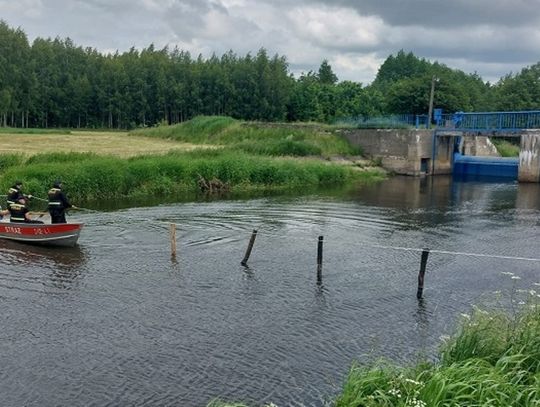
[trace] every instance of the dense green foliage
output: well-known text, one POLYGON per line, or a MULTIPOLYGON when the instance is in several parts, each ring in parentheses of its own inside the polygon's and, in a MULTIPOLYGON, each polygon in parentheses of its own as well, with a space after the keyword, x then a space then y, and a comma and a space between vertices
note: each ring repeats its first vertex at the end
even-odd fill
POLYGON ((329 126, 302 125, 297 126, 263 123, 250 123, 242 122, 226 117, 217 116, 207 117, 198 116, 189 121, 171 126, 162 126, 134 131, 130 134, 170 139, 184 142, 225 146, 250 153, 263 155, 280 156, 340 155, 360 154, 360 150, 351 146, 346 140, 334 133, 335 129, 329 126))
POLYGON ((8 187, 17 179, 24 179, 24 188, 27 193, 43 197, 55 179, 61 178, 70 196, 76 201, 86 201, 98 199, 114 199, 125 197, 165 196, 197 191, 200 176, 207 180, 216 179, 237 191, 254 189, 269 190, 342 185, 354 179, 373 179, 380 175, 376 172, 362 172, 346 166, 317 161, 266 157, 243 153, 235 150, 219 149, 206 149, 189 152, 172 152, 166 155, 143 156, 126 159, 80 153, 62 153, 39 155, 27 159, 17 156, 0 156, 3 170, 0 176, 0 189, 7 191, 8 187))
POLYGON ((152 45, 139 51, 133 48, 123 53, 103 54, 94 49, 77 46, 69 39, 36 39, 30 45, 24 30, 11 28, 0 20, 0 127, 129 128, 153 126, 159 123, 175 124, 200 115, 222 115, 245 120, 278 121, 313 121, 329 123, 341 118, 393 114, 427 114, 431 78, 438 78, 434 104, 447 112, 538 109, 540 104, 540 64, 525 68, 521 73, 504 77, 497 85, 484 83, 478 75, 454 70, 442 64, 430 62, 403 51, 389 57, 381 66, 374 82, 368 86, 349 81, 340 82, 327 60, 323 60, 317 72, 308 72, 296 78, 290 73, 286 57, 277 55, 269 56, 263 48, 253 55, 238 56, 231 51, 221 56, 193 58, 189 53, 178 49, 157 49, 152 45))
POLYGON ((448 341, 442 349, 441 360, 438 364, 423 363, 411 368, 398 368, 389 363, 381 363, 367 367, 353 366, 350 372, 341 394, 336 402, 336 407, 381 406, 490 406, 537 406, 540 399, 540 309, 536 306, 513 317, 501 313, 477 311, 472 317, 466 316, 459 333, 448 341))

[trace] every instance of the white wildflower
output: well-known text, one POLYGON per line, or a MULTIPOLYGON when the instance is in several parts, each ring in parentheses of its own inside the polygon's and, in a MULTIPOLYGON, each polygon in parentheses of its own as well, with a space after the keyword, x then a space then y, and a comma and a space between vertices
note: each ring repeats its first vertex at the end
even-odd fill
POLYGON ((416 399, 414 396, 412 399, 408 399, 406 403, 406 406, 417 407, 426 407, 426 403, 424 401, 416 399))
POLYGON ((399 389, 397 389, 393 388, 388 391, 389 394, 395 396, 399 398, 401 397, 401 393, 399 389))

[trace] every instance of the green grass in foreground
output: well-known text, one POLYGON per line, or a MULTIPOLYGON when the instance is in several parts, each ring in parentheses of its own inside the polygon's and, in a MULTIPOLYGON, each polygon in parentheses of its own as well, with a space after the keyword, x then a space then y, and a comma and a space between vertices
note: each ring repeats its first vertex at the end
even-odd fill
POLYGON ((343 185, 354 180, 372 180, 382 178, 378 171, 364 172, 356 170, 351 167, 319 161, 302 159, 263 157, 225 149, 210 149, 187 152, 172 152, 166 155, 139 156, 127 159, 109 156, 100 156, 90 153, 53 153, 37 155, 27 159, 17 155, 0 156, 0 164, 3 168, 0 177, 0 190, 6 191, 15 180, 24 180, 24 191, 43 198, 54 179, 61 178, 67 191, 74 201, 89 201, 99 199, 112 199, 124 197, 165 196, 197 191, 199 175, 208 180, 215 178, 228 185, 235 191, 290 189, 298 189, 310 187, 343 185))
POLYGON ((502 157, 518 157, 520 150, 520 145, 512 143, 506 140, 494 138, 490 139, 497 149, 499 153, 502 157))
MULTIPOLYGON (((448 339, 441 351, 439 363, 420 362, 415 366, 404 368, 398 367, 390 362, 380 361, 369 366, 353 365, 347 377, 341 393, 332 405, 336 407, 523 407, 540 406, 540 307, 536 303, 514 317, 498 312, 475 311, 472 316, 465 315, 461 326, 456 335, 448 339)), ((213 401, 207 407, 248 407, 244 404, 213 401)), ((531 297, 537 297, 535 291, 531 297)))
POLYGON ((351 146, 346 140, 334 133, 332 127, 326 126, 312 126, 284 125, 268 123, 248 123, 235 120, 229 117, 213 116, 201 116, 180 124, 137 130, 130 133, 134 135, 170 139, 189 143, 218 145, 254 154, 273 156, 304 156, 357 155, 361 153, 359 149, 351 146))
POLYGON ((398 368, 390 364, 380 363, 369 367, 352 366, 341 395, 336 400, 335 407, 382 406, 456 406, 531 407, 540 405, 540 308, 536 306, 514 317, 501 313, 476 311, 472 316, 466 317, 457 335, 450 339, 442 349, 440 363, 435 364, 421 363, 411 368, 398 368))

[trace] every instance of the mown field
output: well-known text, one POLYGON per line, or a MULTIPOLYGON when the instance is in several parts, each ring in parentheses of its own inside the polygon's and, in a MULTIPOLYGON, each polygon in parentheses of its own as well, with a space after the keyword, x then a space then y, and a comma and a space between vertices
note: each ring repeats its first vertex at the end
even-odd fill
POLYGON ((46 153, 61 152, 65 153, 74 152, 84 152, 102 155, 111 155, 125 158, 145 154, 164 154, 172 150, 189 151, 203 146, 190 143, 186 143, 162 139, 150 139, 146 137, 130 137, 127 132, 118 132, 43 130, 38 131, 30 129, 23 133, 21 129, 15 130, 7 129, 0 132, 0 155, 19 154, 26 156, 46 153))
POLYGON ((351 146, 331 129, 314 126, 295 127, 241 122, 225 117, 199 117, 179 125, 144 129, 129 133, 118 132, 60 131, 57 135, 48 130, 40 133, 34 129, 24 134, 24 130, 0 132, 0 188, 6 190, 16 180, 23 180, 26 193, 43 196, 55 179, 62 179, 69 194, 76 201, 108 200, 126 197, 163 196, 197 192, 208 192, 204 187, 210 184, 216 186, 212 192, 294 189, 313 187, 344 185, 351 182, 368 182, 383 178, 383 173, 377 168, 366 167, 365 161, 358 161, 359 151, 351 146), (333 157, 339 157, 341 164, 332 163, 333 157))

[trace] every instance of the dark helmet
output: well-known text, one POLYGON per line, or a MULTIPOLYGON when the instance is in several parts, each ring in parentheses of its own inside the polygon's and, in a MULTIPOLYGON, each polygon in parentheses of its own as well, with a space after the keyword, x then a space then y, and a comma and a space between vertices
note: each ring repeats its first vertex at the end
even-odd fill
POLYGON ((62 183, 63 182, 59 179, 58 179, 54 181, 53 186, 55 188, 60 188, 62 183))
POLYGON ((23 182, 19 180, 18 180, 13 184, 16 186, 22 186, 23 184, 23 182))

